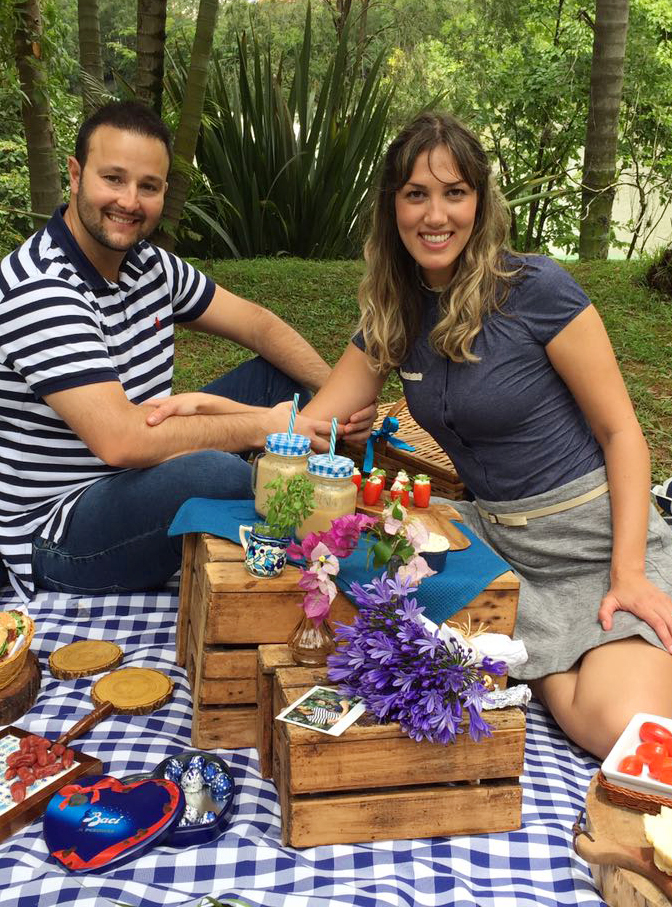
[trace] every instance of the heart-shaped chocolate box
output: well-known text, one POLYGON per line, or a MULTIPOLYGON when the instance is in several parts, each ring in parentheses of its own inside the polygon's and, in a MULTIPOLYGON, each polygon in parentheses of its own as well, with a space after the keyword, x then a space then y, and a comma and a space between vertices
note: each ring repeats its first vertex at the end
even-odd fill
POLYGON ((51 857, 70 871, 84 873, 108 868, 137 857, 166 837, 179 820, 185 805, 184 794, 178 785, 166 779, 149 779, 126 783, 108 776, 84 777, 80 782, 66 785, 49 802, 44 817, 44 835, 51 857))

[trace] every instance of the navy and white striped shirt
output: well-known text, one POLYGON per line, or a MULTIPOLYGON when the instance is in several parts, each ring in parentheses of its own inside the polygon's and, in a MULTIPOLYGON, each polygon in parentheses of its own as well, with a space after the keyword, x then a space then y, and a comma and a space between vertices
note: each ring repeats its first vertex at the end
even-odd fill
POLYGON ((118 380, 132 403, 171 393, 174 355, 174 322, 195 320, 205 311, 213 296, 216 284, 188 264, 143 240, 127 253, 115 284, 102 277, 81 251, 63 220, 64 208, 57 211, 46 226, 0 262, 0 553, 14 588, 26 601, 34 591, 31 563, 33 535, 58 542, 74 502, 90 484, 119 470, 96 458, 61 418, 43 402, 44 395, 84 385, 118 380))

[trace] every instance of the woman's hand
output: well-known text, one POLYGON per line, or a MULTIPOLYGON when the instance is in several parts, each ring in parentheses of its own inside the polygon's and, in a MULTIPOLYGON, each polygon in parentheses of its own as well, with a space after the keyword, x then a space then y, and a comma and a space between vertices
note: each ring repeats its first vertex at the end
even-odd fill
POLYGON ((638 571, 619 578, 612 582, 611 587, 602 600, 598 614, 598 618, 604 630, 609 631, 613 625, 613 614, 618 610, 631 612, 652 627, 667 650, 672 653, 672 599, 646 578, 644 574, 638 571))
POLYGON ((344 428, 344 435, 347 440, 357 443, 365 443, 370 435, 377 415, 377 403, 375 401, 368 406, 357 412, 353 413, 344 428))

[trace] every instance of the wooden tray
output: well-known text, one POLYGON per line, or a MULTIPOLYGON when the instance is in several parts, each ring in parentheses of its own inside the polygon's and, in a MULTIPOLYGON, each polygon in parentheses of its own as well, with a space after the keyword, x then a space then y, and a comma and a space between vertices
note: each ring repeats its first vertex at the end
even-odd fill
MULTIPOLYGON (((0 815, 0 843, 29 823, 43 812, 52 796, 64 785, 73 781, 81 776, 88 775, 102 774, 102 764, 100 760, 75 751, 73 764, 68 771, 20 803, 0 815)), ((12 735, 18 738, 29 736, 29 732, 13 726, 9 726, 0 731, 0 739, 12 735)), ((2 776, 0 785, 9 785, 2 776)))
POLYGON ((589 863, 597 887, 610 907, 669 907, 672 902, 672 877, 658 870, 653 860, 653 848, 648 844, 644 832, 642 813, 616 805, 609 798, 605 790, 597 783, 597 774, 592 780, 586 798, 586 830, 582 829, 580 820, 574 825, 574 846, 577 853, 589 863))
MULTIPOLYGON (((410 505, 406 508, 409 518, 420 519, 428 530, 446 536, 450 543, 450 551, 464 550, 471 545, 471 541, 456 527, 452 521, 462 521, 462 517, 455 508, 447 504, 431 504, 426 508, 420 508, 410 505)), ((365 505, 362 501, 360 492, 357 502, 357 511, 366 514, 377 517, 381 514, 383 509, 389 502, 389 492, 385 491, 376 505, 365 505)))

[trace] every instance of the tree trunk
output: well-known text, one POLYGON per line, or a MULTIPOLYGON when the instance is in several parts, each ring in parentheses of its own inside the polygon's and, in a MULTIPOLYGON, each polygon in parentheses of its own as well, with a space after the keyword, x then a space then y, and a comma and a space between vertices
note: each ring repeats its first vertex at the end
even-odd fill
POLYGON ((151 107, 160 115, 162 111, 162 99, 164 68, 164 54, 166 34, 166 20, 167 0, 137 0, 137 45, 136 68, 136 98, 151 107))
POLYGON ((590 97, 584 158, 582 202, 579 249, 580 259, 607 258, 610 238, 611 213, 615 191, 614 180, 616 169, 619 112, 623 80, 626 39, 628 23, 629 0, 597 0, 590 88, 590 97))
POLYGON ((84 76, 82 83, 82 100, 84 116, 88 118, 97 108, 95 91, 91 91, 91 87, 87 82, 87 75, 92 82, 102 85, 104 79, 102 57, 98 0, 78 0, 79 57, 81 70, 84 76))
POLYGON ((163 214, 164 225, 161 233, 155 239, 164 249, 173 250, 175 245, 175 235, 187 196, 190 182, 189 169, 192 165, 199 133, 207 83, 208 67, 218 9, 218 0, 200 0, 195 35, 179 121, 174 143, 175 159, 169 177, 169 187, 163 214))
MULTIPOLYGON (((31 208, 33 212, 50 215, 63 200, 47 87, 47 76, 44 62, 41 58, 41 20, 38 0, 22 0, 16 4, 17 24, 15 35, 15 53, 21 88, 23 93, 22 104, 22 116, 26 140, 31 196, 31 208)), ((41 220, 35 220, 35 228, 41 227, 41 220)))

